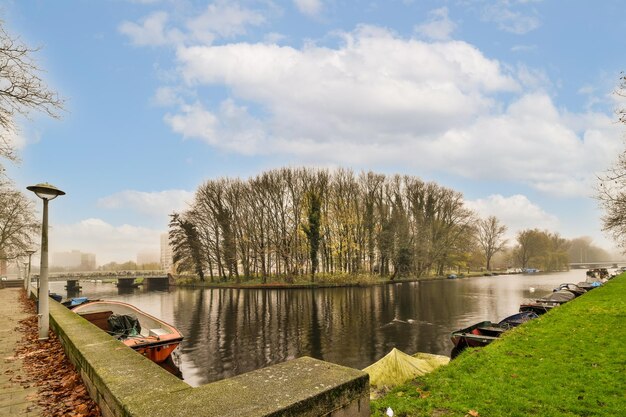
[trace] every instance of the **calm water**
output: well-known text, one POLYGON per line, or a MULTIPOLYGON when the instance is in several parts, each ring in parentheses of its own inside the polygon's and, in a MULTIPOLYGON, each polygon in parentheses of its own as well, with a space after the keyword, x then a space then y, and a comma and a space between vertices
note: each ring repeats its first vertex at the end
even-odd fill
MULTIPOLYGON (((168 291, 146 291, 142 289, 120 290, 112 284, 84 282, 82 295, 125 301, 176 326, 186 336, 180 347, 180 367, 186 382, 195 386, 229 377, 305 355, 360 369, 376 361, 394 347, 411 354, 419 351, 447 355, 453 346, 448 337, 451 331, 484 320, 496 321, 516 312, 523 299, 542 297, 561 283, 585 281, 584 269, 561 273, 486 277, 452 280, 442 280, 360 288, 268 290, 238 289, 196 289, 174 288, 168 291)), ((51 291, 65 295, 62 282, 50 283, 51 291)))

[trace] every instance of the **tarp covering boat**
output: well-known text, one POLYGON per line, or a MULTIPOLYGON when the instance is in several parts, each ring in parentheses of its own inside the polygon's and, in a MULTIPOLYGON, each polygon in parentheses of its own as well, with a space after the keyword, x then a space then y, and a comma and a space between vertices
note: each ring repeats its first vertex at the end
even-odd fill
POLYGON ((370 375, 370 385, 375 388, 392 387, 400 384, 418 376, 431 372, 437 368, 448 363, 450 359, 445 356, 421 353, 411 356, 395 348, 393 348, 388 354, 373 364, 362 370, 370 375))
POLYGON ((558 290, 541 299, 536 301, 549 302, 554 302, 563 303, 571 300, 575 297, 573 293, 569 291, 565 290, 558 290))
POLYGON ((111 334, 119 338, 131 337, 140 335, 141 331, 141 326, 136 316, 131 314, 112 314, 107 319, 110 331, 111 334))

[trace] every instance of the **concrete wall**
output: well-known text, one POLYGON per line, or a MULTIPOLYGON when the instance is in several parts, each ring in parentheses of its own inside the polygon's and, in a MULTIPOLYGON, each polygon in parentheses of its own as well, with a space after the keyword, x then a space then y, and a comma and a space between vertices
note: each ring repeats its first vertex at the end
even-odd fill
POLYGON ((91 396, 100 406, 104 416, 164 417, 185 416, 236 416, 240 417, 275 416, 304 416, 359 417, 369 416, 369 376, 360 371, 306 357, 301 358, 195 388, 190 386, 105 333, 58 303, 50 300, 51 326, 59 337, 69 358, 75 365, 87 387, 91 396))

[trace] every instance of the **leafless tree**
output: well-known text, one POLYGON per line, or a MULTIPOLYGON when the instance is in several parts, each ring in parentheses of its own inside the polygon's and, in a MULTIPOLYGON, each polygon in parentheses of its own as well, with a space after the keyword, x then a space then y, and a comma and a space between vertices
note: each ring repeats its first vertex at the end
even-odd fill
POLYGON ((24 254, 26 250, 31 249, 35 243, 33 239, 40 227, 34 216, 34 203, 30 200, 22 193, 14 189, 10 185, 0 186, 0 258, 9 259, 13 259, 24 254))
MULTIPOLYGON (((610 233, 619 246, 626 251, 626 150, 619 155, 615 164, 603 175, 598 178, 598 186, 596 192, 596 197, 604 210, 603 223, 603 230, 610 233)), ((615 93, 621 97, 626 97, 626 76, 622 74, 619 87, 615 93)), ((621 108, 616 111, 618 118, 621 123, 626 124, 626 108, 621 108)))
POLYGON ((49 90, 41 76, 41 71, 31 56, 38 50, 27 46, 18 39, 7 33, 4 27, 4 22, 0 21, 0 156, 12 160, 18 159, 10 137, 18 132, 16 116, 29 116, 31 111, 35 110, 43 112, 53 117, 58 117, 58 111, 62 109, 63 102, 54 91, 49 90))
POLYGON ((476 236, 478 243, 481 248, 486 261, 486 269, 490 271, 491 265, 491 259, 495 254, 503 249, 507 242, 504 238, 507 229, 506 226, 501 224, 495 216, 491 216, 485 219, 480 219, 477 224, 477 232, 476 236))
POLYGON ((265 282, 270 277, 290 282, 295 276, 320 273, 335 274, 377 273, 384 276, 419 275, 435 272, 440 273, 447 267, 459 267, 467 262, 473 252, 471 227, 473 215, 464 205, 461 194, 433 183, 425 183, 416 178, 398 175, 390 177, 370 172, 357 175, 349 169, 328 170, 300 168, 284 168, 261 173, 247 181, 236 179, 216 179, 208 181, 198 188, 192 209, 182 215, 194 224, 201 246, 202 260, 211 278, 215 275, 224 280, 259 277, 265 282))

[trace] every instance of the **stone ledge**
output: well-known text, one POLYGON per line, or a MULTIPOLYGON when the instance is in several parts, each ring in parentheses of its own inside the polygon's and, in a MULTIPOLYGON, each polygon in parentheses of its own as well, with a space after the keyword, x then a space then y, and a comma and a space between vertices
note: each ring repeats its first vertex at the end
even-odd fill
POLYGON ((306 357, 261 369, 231 378, 194 388, 132 350, 58 303, 50 300, 51 325, 59 337, 68 356, 80 372, 92 397, 100 405, 105 416, 163 417, 186 416, 223 416, 234 415, 244 417, 279 416, 323 416, 362 417, 369 416, 369 376, 364 372, 306 357))

